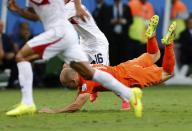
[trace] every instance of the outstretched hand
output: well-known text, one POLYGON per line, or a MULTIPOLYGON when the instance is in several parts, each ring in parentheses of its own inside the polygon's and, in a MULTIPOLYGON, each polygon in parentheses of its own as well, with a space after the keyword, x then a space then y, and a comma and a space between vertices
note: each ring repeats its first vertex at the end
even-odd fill
POLYGON ((53 114, 57 113, 55 111, 49 108, 45 108, 41 109, 37 112, 42 113, 53 114))

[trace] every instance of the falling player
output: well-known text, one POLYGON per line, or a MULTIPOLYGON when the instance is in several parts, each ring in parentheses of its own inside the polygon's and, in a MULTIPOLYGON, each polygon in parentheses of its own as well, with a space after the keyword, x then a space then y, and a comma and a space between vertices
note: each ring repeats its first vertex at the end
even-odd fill
MULTIPOLYGON (((34 17, 34 21, 40 19, 44 26, 45 32, 44 32, 27 42, 24 46, 18 53, 16 57, 19 73, 19 82, 21 86, 22 99, 20 104, 15 108, 7 112, 6 115, 10 116, 14 116, 26 114, 31 114, 36 112, 36 107, 33 100, 32 91, 32 87, 33 75, 31 65, 29 61, 42 58, 47 60, 59 54, 62 54, 65 61, 69 65, 86 79, 93 80, 100 83, 105 87, 115 92, 123 98, 130 101, 135 110, 136 116, 140 117, 141 111, 140 105, 137 105, 138 101, 141 101, 140 97, 141 91, 138 89, 129 89, 123 84, 117 80, 111 75, 103 71, 95 69, 89 66, 88 59, 78 43, 78 37, 72 25, 68 21, 63 13, 65 12, 64 4, 64 0, 29 0, 29 8, 25 9, 21 9, 16 3, 15 0, 9 0, 9 9, 24 17, 29 19, 34 17), (35 19, 34 14, 37 17, 35 19)), ((78 17, 85 18, 82 16, 87 16, 87 14, 82 7, 80 0, 74 0, 77 14, 78 17)))
MULTIPOLYGON (((159 19, 160 18, 156 15, 151 18, 148 28, 146 32, 146 36, 148 37, 147 49, 147 53, 142 54, 141 56, 135 59, 125 62, 113 67, 99 64, 93 65, 93 67, 107 72, 111 74, 120 81, 128 87, 138 87, 142 88, 157 84, 167 80, 173 75, 175 63, 175 58, 173 48, 173 42, 175 34, 176 24, 174 21, 169 27, 168 32, 162 40, 162 43, 165 47, 165 52, 163 60, 162 67, 158 67, 158 66, 154 64, 160 57, 160 52, 159 50, 155 32, 159 19)), ((108 90, 96 82, 84 80, 77 72, 70 68, 64 68, 61 73, 60 78, 61 83, 65 86, 72 88, 78 88, 78 95, 73 103, 69 104, 69 105, 62 108, 56 109, 50 109, 46 108, 39 111, 41 112, 50 113, 74 112, 82 108, 81 107, 85 104, 91 93, 99 91, 104 91, 108 90)), ((142 98, 142 95, 138 96, 142 98)))
MULTIPOLYGON (((87 22, 82 21, 79 17, 76 17, 76 13, 75 9, 74 2, 69 0, 65 0, 65 12, 64 12, 67 17, 73 25, 75 28, 75 29, 79 35, 80 39, 80 44, 88 56, 90 64, 100 64, 109 65, 108 47, 109 45, 108 41, 105 36, 100 30, 96 24, 91 14, 86 10, 87 13, 89 17, 90 18, 85 21, 87 22)), ((97 95, 97 93, 94 93, 90 95, 90 101, 94 101, 96 99, 97 95)), ((84 5, 83 8, 85 8, 84 5)))

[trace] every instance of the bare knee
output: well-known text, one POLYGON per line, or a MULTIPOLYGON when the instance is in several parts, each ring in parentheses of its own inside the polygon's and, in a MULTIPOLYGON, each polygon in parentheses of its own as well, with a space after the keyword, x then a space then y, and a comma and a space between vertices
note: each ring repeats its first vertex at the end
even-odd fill
POLYGON ((70 67, 74 69, 76 71, 82 76, 86 79, 88 80, 92 80, 94 72, 94 69, 90 67, 89 63, 85 62, 77 62, 73 61, 70 63, 70 67))

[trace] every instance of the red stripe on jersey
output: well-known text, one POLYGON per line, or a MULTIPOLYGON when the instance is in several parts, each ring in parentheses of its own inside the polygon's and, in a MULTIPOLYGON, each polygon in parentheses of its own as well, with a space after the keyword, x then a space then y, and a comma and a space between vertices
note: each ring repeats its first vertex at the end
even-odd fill
POLYGON ((62 38, 59 38, 59 39, 49 43, 41 45, 34 47, 32 47, 33 51, 38 54, 41 59, 42 57, 42 56, 44 52, 44 51, 47 47, 56 43, 60 41, 62 38))
POLYGON ((29 1, 39 6, 44 5, 50 4, 49 0, 43 0, 40 2, 38 2, 34 0, 31 0, 29 1))

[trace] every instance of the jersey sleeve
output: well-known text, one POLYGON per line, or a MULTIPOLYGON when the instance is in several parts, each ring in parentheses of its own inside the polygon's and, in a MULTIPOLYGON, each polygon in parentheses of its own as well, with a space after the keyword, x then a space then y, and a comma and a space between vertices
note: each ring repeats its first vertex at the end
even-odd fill
POLYGON ((93 81, 85 81, 80 88, 80 93, 78 94, 88 93, 92 93, 95 87, 96 89, 100 84, 97 83, 93 81))

